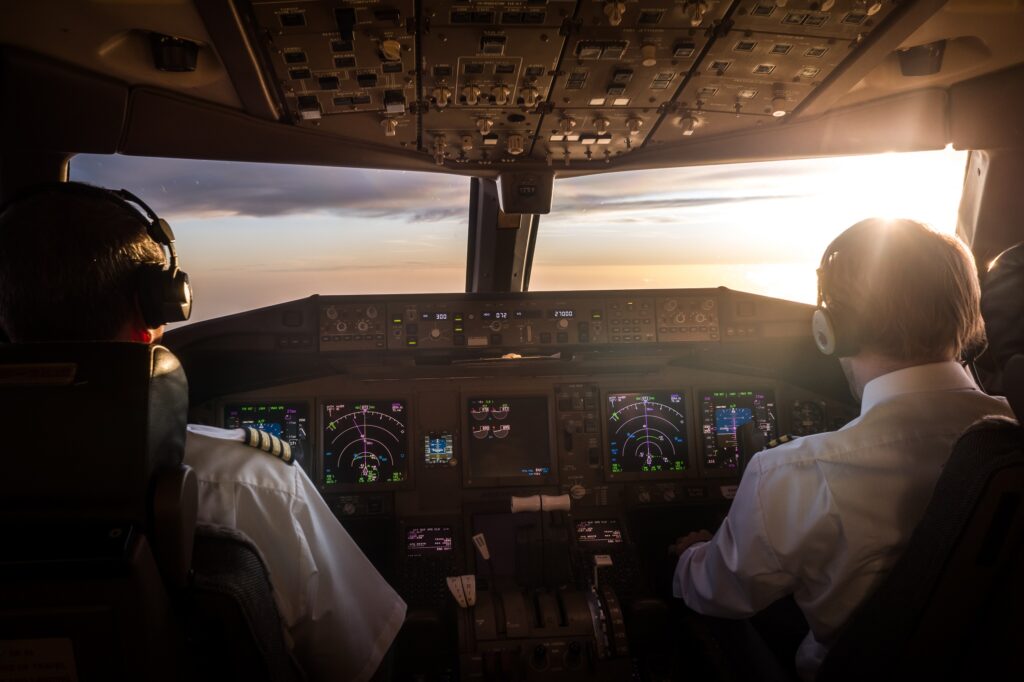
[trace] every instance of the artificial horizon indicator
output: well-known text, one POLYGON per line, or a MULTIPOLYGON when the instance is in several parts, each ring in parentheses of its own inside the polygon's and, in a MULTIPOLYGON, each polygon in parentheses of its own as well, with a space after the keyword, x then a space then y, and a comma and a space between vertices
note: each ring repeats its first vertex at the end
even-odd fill
POLYGON ((774 392, 769 390, 725 390, 702 392, 701 399, 703 453, 704 467, 708 469, 719 469, 738 470, 740 463, 740 456, 737 430, 748 422, 754 421, 756 428, 767 441, 778 436, 774 392))

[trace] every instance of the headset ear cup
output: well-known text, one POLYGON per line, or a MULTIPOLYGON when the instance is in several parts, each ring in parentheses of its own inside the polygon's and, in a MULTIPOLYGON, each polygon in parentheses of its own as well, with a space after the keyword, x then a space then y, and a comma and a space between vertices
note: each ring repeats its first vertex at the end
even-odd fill
POLYGON ((823 354, 831 356, 835 353, 837 346, 837 336, 834 324, 828 311, 819 307, 813 313, 811 324, 812 336, 817 347, 823 354))
POLYGON ((138 273, 139 281, 137 292, 138 305, 144 321, 148 328, 157 328, 164 324, 163 314, 164 284, 167 274, 161 265, 153 264, 141 265, 138 273))

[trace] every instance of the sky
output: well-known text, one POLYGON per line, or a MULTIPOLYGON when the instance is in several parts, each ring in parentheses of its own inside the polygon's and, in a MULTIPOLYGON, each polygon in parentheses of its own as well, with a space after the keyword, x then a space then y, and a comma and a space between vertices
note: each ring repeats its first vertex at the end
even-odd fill
MULTIPOLYGON (((815 298, 814 272, 824 246, 846 227, 869 216, 914 218, 946 232, 954 230, 967 153, 943 151, 726 165, 608 174, 555 181, 552 214, 541 217, 530 290, 673 288, 723 286, 811 303, 815 298)), ((196 292, 192 322, 318 294, 413 293, 460 292, 465 283, 469 179, 445 174, 80 154, 71 161, 71 179, 135 192, 173 225, 182 266, 189 274, 196 292)))

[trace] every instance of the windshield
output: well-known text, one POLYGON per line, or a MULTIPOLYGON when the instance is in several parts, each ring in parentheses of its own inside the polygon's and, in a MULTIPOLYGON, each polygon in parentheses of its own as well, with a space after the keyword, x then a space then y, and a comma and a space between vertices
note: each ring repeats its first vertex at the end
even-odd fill
POLYGON ((82 154, 71 160, 71 179, 111 188, 125 188, 139 196, 172 224, 183 269, 188 272, 196 295, 192 322, 322 293, 342 294, 459 292, 465 289, 469 180, 463 177, 428 173, 82 154))
POLYGON ((555 181, 552 214, 541 219, 530 283, 531 290, 677 288, 721 286, 808 303, 816 302, 816 271, 824 247, 847 226, 871 216, 912 218, 953 234, 968 152, 941 151, 723 165, 604 174, 555 181))
MULTIPOLYGON (((558 290, 727 287, 813 304, 816 293, 814 272, 824 246, 847 226, 870 215, 910 217, 953 233, 967 152, 944 151, 726 165, 606 174, 555 181, 553 212, 541 218, 530 284, 531 290, 558 290)), ((316 294, 429 293, 461 292, 465 288, 469 179, 445 174, 79 154, 71 163, 72 179, 135 192, 172 223, 182 264, 197 291, 192 322, 316 294)))

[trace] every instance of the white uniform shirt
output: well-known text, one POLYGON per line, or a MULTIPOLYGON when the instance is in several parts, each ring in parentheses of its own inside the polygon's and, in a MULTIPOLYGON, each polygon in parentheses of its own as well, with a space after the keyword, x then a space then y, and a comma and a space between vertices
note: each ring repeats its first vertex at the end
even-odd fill
POLYGON ((300 466, 289 466, 265 453, 243 444, 244 432, 189 424, 184 463, 194 468, 199 483, 199 522, 233 527, 245 533, 262 553, 274 590, 276 603, 294 647, 294 652, 309 680, 367 681, 374 673, 404 621, 406 605, 371 564, 332 513, 300 466))
POLYGON ((672 591, 698 613, 725 618, 749 617, 781 597, 792 593, 811 627, 797 654, 797 668, 803 679, 812 679, 838 629, 892 567, 923 515, 941 471, 958 437, 976 420, 989 415, 1013 416, 1005 401, 982 393, 962 367, 952 361, 911 367, 878 377, 865 385, 860 416, 836 432, 812 435, 755 455, 745 471, 728 515, 710 542, 692 545, 679 557, 672 591))

